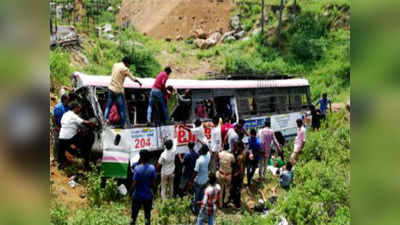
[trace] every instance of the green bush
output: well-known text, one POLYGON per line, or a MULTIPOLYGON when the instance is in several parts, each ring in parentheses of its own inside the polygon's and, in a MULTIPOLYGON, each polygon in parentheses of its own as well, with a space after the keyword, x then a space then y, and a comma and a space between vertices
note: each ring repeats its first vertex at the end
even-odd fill
POLYGON ((60 48, 56 48, 55 50, 50 52, 50 78, 52 86, 53 89, 55 84, 56 85, 65 85, 69 83, 69 77, 72 73, 73 71, 70 65, 70 53, 66 52, 60 48))
POLYGON ((161 69, 161 65, 159 63, 155 58, 156 49, 147 48, 140 48, 134 45, 126 44, 129 41, 138 41, 144 44, 149 41, 147 38, 139 35, 138 33, 130 31, 126 31, 121 34, 120 39, 122 44, 120 49, 123 56, 129 56, 133 59, 133 63, 130 68, 132 72, 140 77, 155 77, 159 73, 161 69))
POLYGON ((316 19, 316 15, 314 13, 310 12, 305 12, 303 13, 297 17, 294 23, 289 29, 289 33, 293 34, 297 33, 301 33, 310 38, 319 38, 325 35, 327 31, 325 23, 321 23, 320 21, 316 19))
POLYGON ((191 203, 190 196, 185 196, 183 199, 179 198, 166 199, 165 201, 160 201, 156 202, 156 206, 158 213, 157 219, 157 224, 161 225, 178 224, 189 224, 190 222, 190 211, 189 207, 191 203))
POLYGON ((108 11, 105 11, 101 12, 101 13, 99 17, 99 24, 104 24, 109 23, 111 24, 115 22, 115 17, 114 13, 108 11))
POLYGON ((306 62, 314 60, 319 60, 323 56, 325 48, 325 44, 323 39, 313 39, 309 37, 303 33, 296 33, 293 37, 291 41, 291 51, 294 56, 304 62, 306 62))
POLYGON ((88 181, 86 187, 87 195, 90 205, 95 206, 99 206, 107 202, 118 200, 119 195, 118 188, 116 181, 113 179, 107 179, 104 188, 102 188, 102 181, 103 173, 95 168, 93 166, 93 171, 88 174, 88 181))
POLYGON ((126 205, 111 203, 109 205, 97 206, 91 208, 87 207, 80 209, 78 209, 74 216, 70 220, 70 225, 103 225, 107 224, 118 225, 125 225, 130 223, 130 217, 125 213, 126 209, 126 205))
POLYGON ((50 208, 50 224, 53 225, 67 225, 68 223, 68 221, 69 211, 67 207, 58 202, 54 202, 52 206, 50 208))

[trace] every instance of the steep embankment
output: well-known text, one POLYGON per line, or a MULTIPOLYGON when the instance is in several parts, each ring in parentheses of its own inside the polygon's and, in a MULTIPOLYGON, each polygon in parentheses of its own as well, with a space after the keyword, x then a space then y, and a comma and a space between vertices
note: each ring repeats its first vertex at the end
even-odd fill
POLYGON ((119 13, 117 16, 117 23, 121 24, 128 20, 140 32, 155 38, 162 39, 169 38, 174 39, 180 36, 184 38, 190 36, 194 30, 201 28, 205 31, 209 33, 222 30, 222 32, 228 31, 230 13, 232 6, 231 0, 144 0, 125 0, 122 5, 119 13))

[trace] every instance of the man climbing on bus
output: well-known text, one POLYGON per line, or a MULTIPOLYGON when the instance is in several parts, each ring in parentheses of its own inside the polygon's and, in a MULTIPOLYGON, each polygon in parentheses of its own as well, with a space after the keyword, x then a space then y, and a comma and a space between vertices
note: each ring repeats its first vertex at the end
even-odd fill
POLYGON ((155 80, 151 91, 147 114, 147 120, 149 124, 154 121, 154 122, 164 124, 169 120, 169 117, 167 105, 165 100, 166 88, 166 84, 169 77, 169 76, 172 72, 171 68, 168 66, 158 75, 157 76, 155 80), (157 118, 154 118, 154 115, 158 115, 159 114, 163 116, 160 120, 159 122, 157 118), (161 112, 156 113, 156 109, 156 104, 157 105, 161 106, 157 108, 161 110, 161 112))
POLYGON ((142 83, 135 77, 130 73, 129 68, 132 63, 132 58, 127 56, 123 58, 122 62, 117 63, 113 65, 111 77, 111 82, 108 88, 108 94, 107 103, 104 116, 107 124, 109 118, 110 110, 114 102, 116 102, 117 107, 120 117, 120 127, 124 127, 126 119, 126 114, 125 110, 126 106, 124 93, 124 89, 123 85, 126 77, 129 77, 132 81, 137 83, 142 87, 142 83))

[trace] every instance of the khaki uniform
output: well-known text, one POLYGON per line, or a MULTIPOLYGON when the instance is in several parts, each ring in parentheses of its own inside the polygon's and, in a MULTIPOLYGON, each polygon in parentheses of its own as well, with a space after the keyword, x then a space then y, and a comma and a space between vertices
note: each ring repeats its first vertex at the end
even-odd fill
POLYGON ((235 161, 235 158, 233 154, 226 151, 223 151, 219 153, 220 166, 219 170, 216 174, 219 183, 221 187, 221 198, 219 199, 219 203, 222 208, 223 203, 227 203, 229 201, 231 185, 232 177, 232 165, 235 161), (223 197, 224 191, 225 193, 225 197, 223 197))
POLYGON ((239 208, 241 204, 241 190, 243 185, 243 181, 245 169, 246 154, 243 150, 243 152, 237 155, 236 156, 236 162, 234 166, 233 174, 235 175, 235 173, 240 173, 237 175, 232 177, 232 185, 231 194, 233 202, 237 208, 239 208))

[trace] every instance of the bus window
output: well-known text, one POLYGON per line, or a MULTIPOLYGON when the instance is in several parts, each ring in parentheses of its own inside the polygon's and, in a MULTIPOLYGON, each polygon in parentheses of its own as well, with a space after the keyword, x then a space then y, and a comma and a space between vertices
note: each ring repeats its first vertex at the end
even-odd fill
POLYGON ((277 100, 276 96, 256 96, 255 101, 256 99, 256 107, 258 114, 272 113, 276 112, 276 104, 277 100))
POLYGON ((251 96, 252 97, 238 97, 238 112, 240 116, 244 118, 251 117, 251 115, 256 115, 257 113, 257 107, 256 103, 255 98, 251 96))
POLYGON ((285 96, 278 96, 277 108, 279 113, 283 113, 288 112, 289 108, 288 96, 284 95, 285 96))
POLYGON ((202 120, 208 120, 212 119, 215 115, 214 102, 212 99, 204 99, 200 100, 194 101, 194 112, 195 118, 198 118, 202 120))
POLYGON ((302 106, 302 102, 301 95, 293 95, 289 96, 289 111, 297 111, 301 110, 302 106))

